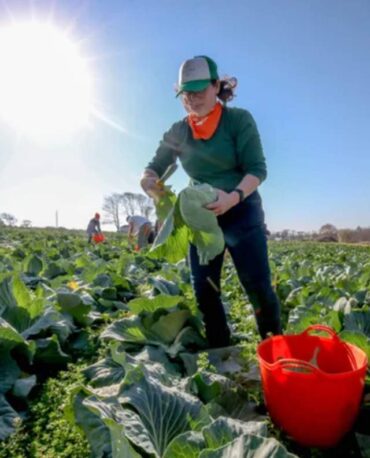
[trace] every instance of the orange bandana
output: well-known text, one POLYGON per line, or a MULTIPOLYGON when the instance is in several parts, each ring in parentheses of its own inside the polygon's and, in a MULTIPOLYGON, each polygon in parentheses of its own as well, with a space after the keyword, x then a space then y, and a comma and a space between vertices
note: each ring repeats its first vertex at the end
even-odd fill
POLYGON ((218 126, 221 117, 222 111, 222 107, 221 103, 217 102, 215 106, 211 112, 207 115, 202 117, 197 116, 194 114, 189 114, 187 120, 188 118, 188 123, 192 131, 194 139, 198 139, 207 140, 211 138, 215 132, 218 126))

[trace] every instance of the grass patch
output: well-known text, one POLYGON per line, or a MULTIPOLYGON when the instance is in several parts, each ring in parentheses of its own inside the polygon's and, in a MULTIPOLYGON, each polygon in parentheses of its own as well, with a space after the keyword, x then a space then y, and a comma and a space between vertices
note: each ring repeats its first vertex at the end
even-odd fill
POLYGON ((0 458, 89 458, 91 454, 89 445, 82 432, 65 418, 63 408, 69 397, 69 393, 75 383, 83 383, 84 379, 81 370, 85 365, 72 364, 68 367, 68 371, 61 371, 57 377, 47 380, 30 404, 28 418, 19 425, 16 433, 4 441, 0 449, 0 458))

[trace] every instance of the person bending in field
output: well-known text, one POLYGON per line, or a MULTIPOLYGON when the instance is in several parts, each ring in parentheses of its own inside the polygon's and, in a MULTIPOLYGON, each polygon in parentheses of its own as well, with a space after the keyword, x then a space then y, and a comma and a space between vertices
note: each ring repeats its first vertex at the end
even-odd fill
POLYGON ((97 234, 101 234, 102 233, 100 225, 100 214, 96 213, 94 217, 90 220, 87 227, 88 243, 92 243, 93 236, 97 234))
POLYGON ((141 250, 141 249, 146 247, 152 240, 153 230, 151 222, 146 218, 140 215, 133 215, 127 217, 128 226, 128 237, 129 243, 134 243, 136 252, 141 250), (137 240, 135 245, 135 239, 137 240))

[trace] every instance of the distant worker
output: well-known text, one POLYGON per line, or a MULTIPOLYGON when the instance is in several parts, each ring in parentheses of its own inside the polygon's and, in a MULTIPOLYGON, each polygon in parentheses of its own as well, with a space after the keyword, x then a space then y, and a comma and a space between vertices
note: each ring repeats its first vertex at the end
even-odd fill
POLYGON ((89 243, 91 243, 94 236, 98 234, 102 234, 101 228, 100 225, 100 214, 96 213, 94 217, 90 220, 87 228, 88 242, 89 243))
POLYGON ((138 251, 147 246, 150 242, 152 238, 153 230, 151 222, 145 217, 140 215, 133 215, 127 217, 127 221, 129 225, 128 232, 128 239, 131 244, 137 237, 137 241, 135 246, 135 250, 138 251))

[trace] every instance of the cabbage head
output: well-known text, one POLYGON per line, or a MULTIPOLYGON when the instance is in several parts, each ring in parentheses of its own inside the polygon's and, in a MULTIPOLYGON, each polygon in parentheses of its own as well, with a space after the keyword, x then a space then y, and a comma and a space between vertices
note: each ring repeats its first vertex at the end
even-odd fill
POLYGON ((194 230, 209 232, 213 232, 218 225, 217 218, 214 213, 205 208, 206 205, 217 200, 217 192, 213 187, 207 184, 202 184, 198 185, 190 186, 180 192, 179 201, 180 211, 185 224, 194 230))
POLYGON ((186 257, 189 243, 195 244, 201 264, 207 264, 224 250, 224 239, 222 231, 218 224, 217 218, 212 211, 204 207, 217 199, 217 191, 211 186, 207 184, 198 184, 189 186, 180 192, 173 207, 168 213, 160 231, 154 242, 150 252, 150 256, 158 258, 165 258, 171 262, 176 262, 186 257))

